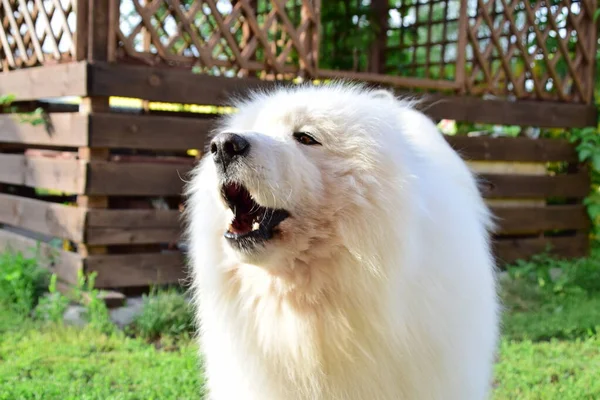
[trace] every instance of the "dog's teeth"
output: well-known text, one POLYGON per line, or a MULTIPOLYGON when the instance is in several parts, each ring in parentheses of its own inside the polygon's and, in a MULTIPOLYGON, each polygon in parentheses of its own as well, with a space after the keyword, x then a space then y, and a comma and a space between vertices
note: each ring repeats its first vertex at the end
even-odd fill
POLYGON ((255 231, 259 229, 260 224, 258 222, 254 222, 252 226, 252 230, 255 231))

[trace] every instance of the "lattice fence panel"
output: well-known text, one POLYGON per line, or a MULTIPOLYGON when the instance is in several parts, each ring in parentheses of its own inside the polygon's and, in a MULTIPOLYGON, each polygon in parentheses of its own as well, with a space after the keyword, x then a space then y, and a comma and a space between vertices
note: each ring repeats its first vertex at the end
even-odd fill
POLYGON ((193 68, 198 72, 229 76, 256 74, 273 75, 306 73, 314 74, 316 53, 312 37, 316 32, 318 17, 311 1, 255 0, 175 0, 169 1, 121 0, 119 24, 117 31, 118 40, 117 59, 123 61, 138 61, 146 64, 193 68))
POLYGON ((416 82, 405 86, 419 89, 448 90, 475 95, 492 95, 511 98, 581 102, 590 102, 596 45, 596 25, 592 19, 597 6, 594 0, 372 0, 368 2, 360 0, 347 0, 343 2, 324 2, 322 8, 321 68, 353 72, 355 77, 385 82, 384 78, 372 74, 406 77, 401 83, 416 82), (374 62, 373 55, 382 46, 384 50, 383 63, 374 62))
POLYGON ((387 43, 387 49, 386 72, 398 75, 441 80, 454 80, 456 76, 456 68, 458 51, 459 29, 460 1, 447 0, 417 1, 406 0, 391 2, 389 17, 389 27, 387 43))
POLYGON ((19 68, 29 67, 56 62, 71 61, 75 56, 75 46, 74 35, 76 22, 75 9, 76 0, 38 0, 34 1, 18 0, 2 0, 0 4, 0 20, 2 24, 0 31, 0 68, 4 71, 19 68))
POLYGON ((481 0, 469 0, 467 10, 470 20, 468 35, 469 43, 467 50, 467 92, 478 95, 487 94, 506 97, 582 102, 590 101, 596 45, 593 18, 595 4, 591 1, 569 0, 539 1, 481 0))

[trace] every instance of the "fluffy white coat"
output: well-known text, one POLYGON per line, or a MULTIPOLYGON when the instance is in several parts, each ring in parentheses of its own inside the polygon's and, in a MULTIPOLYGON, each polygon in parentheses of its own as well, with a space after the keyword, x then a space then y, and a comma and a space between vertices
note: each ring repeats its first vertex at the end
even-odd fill
POLYGON ((225 118, 216 132, 234 132, 246 137, 253 147, 238 177, 259 205, 286 209, 292 216, 280 224, 280 233, 254 254, 244 254, 231 248, 223 236, 233 215, 220 197, 221 182, 210 152, 199 164, 188 187, 188 236, 202 351, 210 400, 427 400, 482 400, 488 397, 498 333, 498 307, 489 235, 492 219, 479 193, 474 176, 429 118, 386 92, 346 84, 305 86, 255 94, 237 105, 239 112, 225 118), (295 131, 310 132, 322 146, 303 146, 291 136, 295 131))

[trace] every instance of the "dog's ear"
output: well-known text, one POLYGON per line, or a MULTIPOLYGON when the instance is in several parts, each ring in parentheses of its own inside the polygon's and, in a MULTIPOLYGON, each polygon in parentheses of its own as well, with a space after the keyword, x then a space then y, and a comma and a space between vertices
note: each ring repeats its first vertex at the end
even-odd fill
POLYGON ((371 92, 371 96, 374 98, 379 99, 387 99, 392 101, 396 101, 397 100, 394 94, 391 90, 383 89, 376 89, 371 92))

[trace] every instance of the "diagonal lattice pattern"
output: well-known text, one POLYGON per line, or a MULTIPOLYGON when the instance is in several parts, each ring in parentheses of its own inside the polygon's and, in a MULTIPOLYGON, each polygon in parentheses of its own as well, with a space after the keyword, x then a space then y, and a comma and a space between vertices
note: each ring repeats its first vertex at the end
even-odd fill
POLYGON ((117 59, 137 61, 152 65, 168 65, 194 68, 201 72, 228 76, 266 73, 279 75, 303 72, 314 75, 316 49, 311 38, 318 22, 316 13, 311 1, 255 0, 172 0, 168 2, 152 0, 122 0, 120 6, 120 22, 117 31, 119 43, 117 59))
POLYGON ((320 68, 330 69, 332 64, 338 69, 355 72, 357 78, 366 73, 408 78, 413 84, 404 79, 408 87, 435 90, 448 90, 465 94, 488 95, 526 99, 585 102, 591 101, 596 35, 593 17, 597 6, 594 0, 372 0, 370 6, 361 0, 349 0, 344 3, 349 17, 342 21, 325 17, 331 12, 340 13, 335 2, 323 3, 321 54, 327 54, 329 58, 321 57, 320 68), (383 62, 378 62, 373 50, 384 48, 383 62), (383 30, 386 34, 377 33, 383 30))
POLYGON ((60 62, 72 60, 75 56, 75 49, 74 34, 76 21, 75 10, 76 0, 31 1, 19 0, 1 0, 0 5, 0 18, 2 25, 0 32, 0 69, 5 70, 34 66, 44 63, 60 62))
POLYGON ((595 39, 593 17, 596 5, 590 1, 541 1, 478 0, 469 2, 468 14, 470 21, 468 33, 466 88, 469 93, 477 95, 486 94, 524 98, 582 102, 590 101, 591 94, 595 52, 595 39))

